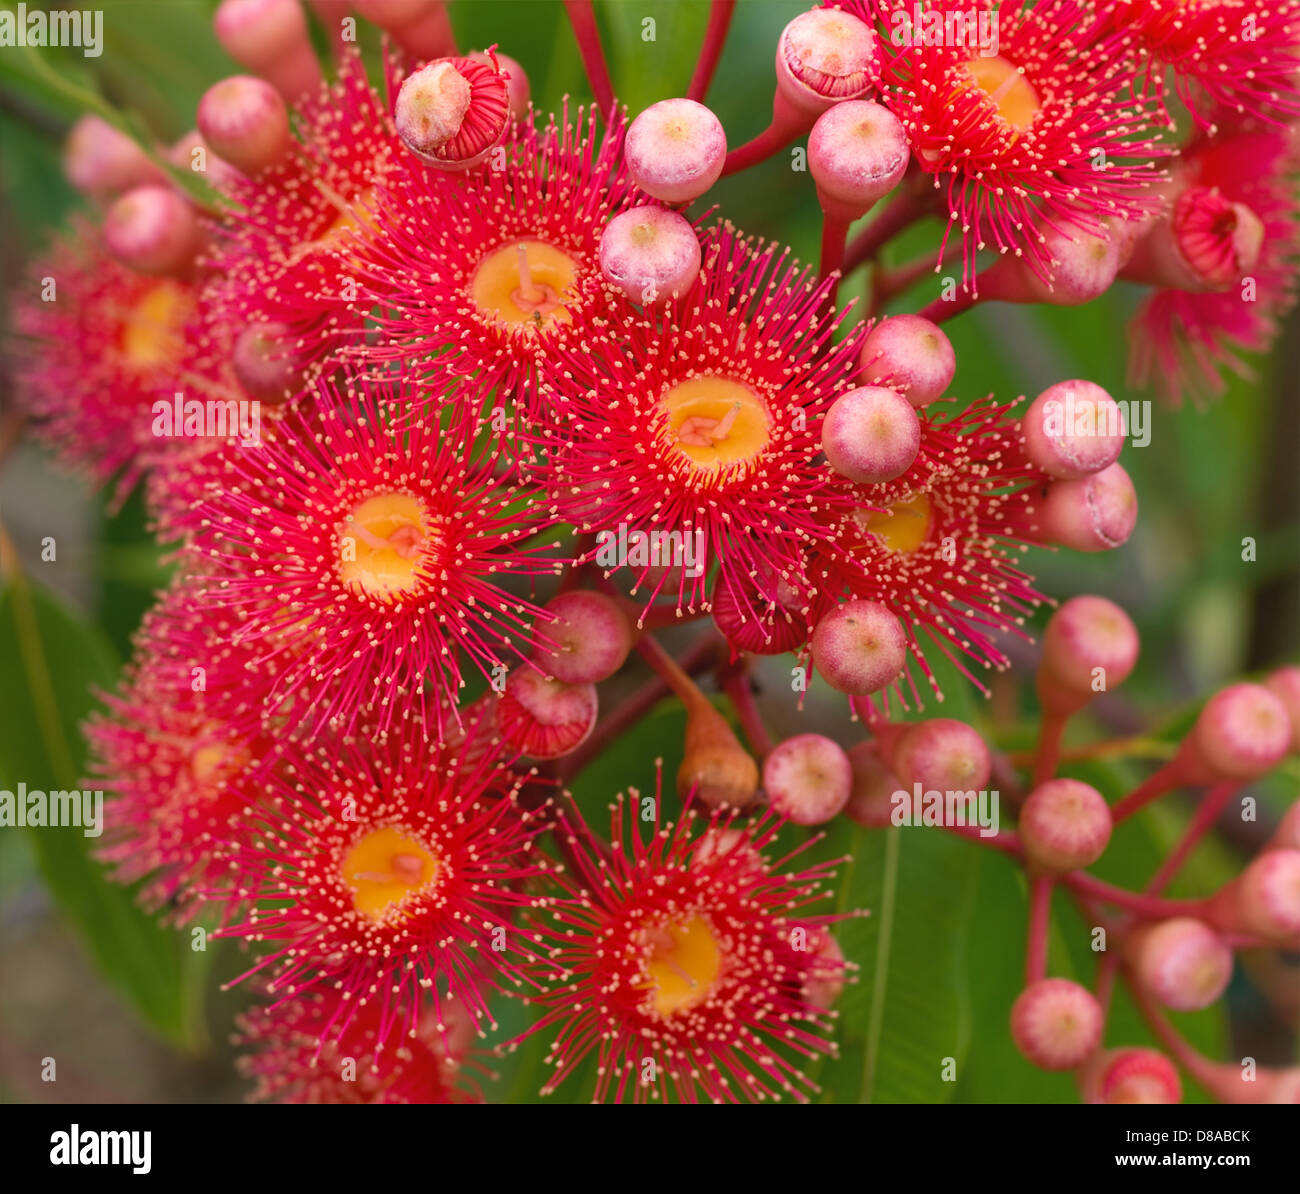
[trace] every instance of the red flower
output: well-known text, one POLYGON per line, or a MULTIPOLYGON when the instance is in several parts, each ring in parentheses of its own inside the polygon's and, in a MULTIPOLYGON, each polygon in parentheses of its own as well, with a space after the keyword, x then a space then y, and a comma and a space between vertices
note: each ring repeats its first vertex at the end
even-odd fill
POLYGON ((612 855, 597 860, 582 826, 561 821, 575 864, 551 910, 553 924, 539 931, 561 973, 560 983, 536 999, 543 1011, 531 1032, 555 1030, 551 1058, 557 1070, 544 1091, 552 1091, 594 1052, 597 1066, 595 1101, 674 1099, 681 1102, 761 1100, 787 1092, 802 1101, 815 1085, 800 1072, 799 1060, 833 1050, 824 1033, 829 1017, 805 992, 816 994, 845 970, 827 951, 819 930, 827 917, 809 917, 800 910, 826 894, 818 887, 829 866, 784 873, 761 856, 774 842, 780 822, 768 816, 722 837, 717 816, 704 836, 691 840, 694 813, 657 829, 647 843, 639 840, 635 817, 626 843, 621 799, 612 813, 612 855))
POLYGON ((498 438, 482 438, 475 395, 454 394, 442 411, 424 412, 417 403, 415 386, 353 381, 321 384, 319 409, 297 406, 278 422, 261 445, 242 449, 226 477, 214 483, 183 517, 192 555, 208 569, 190 580, 193 601, 222 608, 240 619, 239 640, 254 650, 256 665, 272 678, 263 715, 272 716, 290 697, 302 702, 301 715, 316 729, 333 720, 347 732, 364 706, 376 706, 380 730, 400 716, 440 734, 462 686, 464 658, 491 679, 506 672, 501 657, 528 645, 527 619, 538 611, 500 586, 510 575, 533 576, 553 569, 526 541, 541 529, 498 438))
POLYGON ((882 100, 905 126, 919 167, 934 178, 948 221, 944 247, 955 228, 960 231, 966 278, 973 276, 977 251, 987 246, 1024 256, 1035 273, 1048 280, 1051 263, 1038 228, 1043 225, 1101 235, 1106 218, 1132 219, 1156 207, 1148 186, 1159 177, 1151 162, 1159 154, 1152 106, 1135 94, 1135 70, 1118 37, 1098 37, 1085 5, 1073 0, 1048 0, 1030 7, 1021 0, 936 0, 925 5, 923 26, 912 29, 913 0, 858 0, 849 6, 870 19, 874 7, 888 28, 879 38, 886 56, 882 72, 882 100), (937 39, 927 33, 932 23, 945 34, 937 39), (952 22, 963 19, 964 40, 952 22), (981 42, 980 28, 997 34, 981 42))
POLYGON ((240 1018, 237 1043, 249 1051, 238 1060, 241 1073, 255 1081, 252 1099, 295 1104, 457 1104, 482 1102, 480 1093, 464 1079, 463 1068, 474 1032, 474 1024, 456 1003, 445 1003, 441 1009, 442 1021, 429 1003, 422 1003, 411 1033, 398 1040, 381 1038, 382 1015, 374 1003, 359 1009, 337 1040, 328 1039, 334 1022, 345 1007, 337 997, 310 995, 271 1007, 258 1006, 240 1018))
POLYGON ((247 810, 247 833, 229 844, 232 886, 207 892, 210 899, 237 901, 252 911, 220 934, 271 946, 248 973, 269 973, 268 991, 288 997, 308 992, 335 992, 340 1000, 321 1033, 336 1041, 357 1021, 358 1009, 378 1008, 377 1021, 359 1021, 381 1046, 391 1032, 408 1033, 415 1024, 421 989, 430 991, 436 1020, 449 1002, 459 1005, 476 1025, 493 1022, 486 1003, 491 992, 523 980, 521 961, 532 954, 530 935, 512 924, 516 911, 539 902, 524 889, 542 870, 529 856, 537 824, 517 803, 518 780, 481 753, 428 745, 421 736, 401 736, 381 741, 333 742, 314 752, 296 752, 281 775, 269 777, 262 806, 247 810))
POLYGON ((195 288, 188 282, 139 274, 125 268, 107 253, 97 230, 80 218, 44 259, 34 263, 15 305, 14 326, 18 336, 16 382, 20 402, 36 417, 36 432, 64 466, 84 474, 99 486, 120 473, 115 499, 122 501, 141 476, 147 455, 158 447, 151 433, 151 399, 174 388, 177 367, 187 352, 184 332, 196 308, 195 288))
POLYGON ((826 505, 833 501, 830 466, 818 462, 821 420, 839 392, 854 385, 862 328, 833 343, 843 317, 824 314, 828 283, 816 284, 784 251, 747 240, 726 225, 710 234, 700 279, 683 300, 638 318, 625 318, 550 356, 542 392, 555 417, 542 473, 557 517, 601 536, 587 556, 608 570, 627 564, 637 585, 654 576, 652 598, 665 593, 680 607, 707 607, 706 586, 714 562, 728 578, 756 580, 762 601, 775 601, 781 581, 806 591, 800 581, 802 549, 823 531, 826 505), (675 542, 681 549, 677 559, 663 559, 675 542), (627 543, 627 559, 615 558, 627 543), (646 559, 634 554, 639 541, 646 559))
POLYGON ((607 218, 633 205, 641 193, 630 183, 623 161, 624 122, 619 115, 597 143, 595 111, 571 125, 566 108, 559 121, 539 130, 530 119, 514 126, 482 167, 463 175, 423 169, 390 175, 379 188, 379 202, 352 267, 363 285, 365 305, 378 305, 379 344, 354 350, 366 362, 398 360, 404 369, 426 368, 436 376, 475 375, 502 399, 534 400, 535 369, 563 344, 582 344, 611 302, 596 254, 607 218))
POLYGON ((1125 34, 1145 60, 1150 90, 1162 95, 1166 68, 1172 71, 1175 91, 1200 127, 1212 127, 1223 111, 1280 122, 1300 115, 1300 90, 1296 87, 1300 63, 1300 2, 1296 0, 1114 0, 1098 7, 1101 30, 1125 34))

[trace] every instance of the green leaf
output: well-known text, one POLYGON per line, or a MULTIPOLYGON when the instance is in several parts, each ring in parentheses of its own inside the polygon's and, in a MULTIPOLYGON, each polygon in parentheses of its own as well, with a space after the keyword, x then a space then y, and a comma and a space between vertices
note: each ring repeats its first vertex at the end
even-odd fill
POLYGON ((957 1083, 945 1080, 945 1059, 952 1058, 959 1076, 971 1041, 971 1005, 967 955, 972 903, 980 859, 979 848, 935 829, 903 828, 880 831, 856 831, 852 845, 853 869, 846 877, 849 909, 870 909, 870 917, 846 921, 836 932, 847 957, 860 966, 859 983, 849 987, 839 1001, 841 1059, 827 1063, 823 1075, 824 1101, 874 1103, 944 1103, 953 1099, 957 1083))
MULTIPOLYGON (((93 689, 111 689, 119 666, 105 639, 46 591, 18 573, 0 591, 0 671, 8 690, 23 696, 0 720, 0 783, 10 792, 23 782, 29 791, 80 790, 85 761, 79 724, 94 704, 93 689)), ((194 1051, 204 1042, 202 980, 208 969, 208 952, 192 952, 189 933, 162 927, 138 907, 129 891, 110 881, 92 853, 97 842, 75 827, 28 828, 37 864, 54 900, 84 941, 98 968, 150 1026, 178 1046, 194 1051)))

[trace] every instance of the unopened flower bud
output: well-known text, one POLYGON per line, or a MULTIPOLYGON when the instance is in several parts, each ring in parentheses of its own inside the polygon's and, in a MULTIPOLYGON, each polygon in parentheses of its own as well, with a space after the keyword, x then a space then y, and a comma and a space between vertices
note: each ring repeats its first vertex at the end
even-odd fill
POLYGON ((952 344, 940 327, 920 315, 900 314, 883 319, 868 333, 861 350, 861 380, 867 384, 888 386, 901 392, 914 407, 921 407, 943 396, 955 376, 956 360, 952 344))
POLYGON ((1104 389, 1090 382, 1075 380, 1057 383, 1041 393, 1027 409, 1021 421, 1021 431, 1025 453, 1032 463, 1050 476, 1065 479, 1078 479, 1098 472, 1117 462, 1124 442, 1125 428, 1122 409, 1104 389))
POLYGON ((638 185, 655 198, 674 204, 690 203, 708 190, 721 174, 727 151, 726 136, 720 121, 709 108, 693 100, 677 98, 654 103, 633 120, 626 133, 625 154, 629 171, 638 185))
POLYGON ((1011 1014, 1011 1034, 1016 1047, 1031 1064, 1047 1070, 1066 1070, 1075 1068, 1084 1062, 1101 1042, 1104 1016, 1096 998, 1085 988, 1074 982, 1059 978, 1045 978, 1032 983, 1023 990, 1013 1006, 1011 1014))
POLYGON ((898 119, 884 106, 870 101, 856 100, 836 104, 817 119, 809 138, 808 165, 816 183, 821 206, 828 215, 849 223, 862 216, 882 197, 892 191, 903 177, 910 159, 910 146, 906 133, 898 119))
POLYGON ((1248 683, 1238 683, 1221 690, 1207 701, 1184 745, 1183 752, 1190 781, 1207 783, 1225 780, 1250 780, 1265 774, 1280 762, 1288 750, 1291 737, 1291 724, 1284 704, 1264 686, 1248 683))
POLYGON ((292 141, 287 108, 281 95, 267 81, 251 76, 232 76, 213 85, 200 100, 197 113, 198 128, 205 141, 218 155, 244 174, 254 176, 281 161, 288 152, 292 141))
POLYGON ((271 83, 288 102, 292 103, 322 87, 323 76, 309 37, 305 17, 298 0, 223 0, 213 18, 214 31, 221 45, 241 66, 271 83))
POLYGON ((621 213, 610 220, 601 236, 598 255, 602 276, 635 303, 647 305, 659 304, 685 294, 697 277, 701 266, 701 250, 698 237, 690 222, 678 213, 664 208, 644 206, 621 213))
POLYGON ((1226 988, 1233 969, 1233 952, 1226 942, 1202 921, 1187 917, 1178 917, 1138 927, 1129 934, 1124 943, 1124 955, 1138 983, 1160 1003, 1174 1011, 1202 1010, 1217 1000, 1226 988))
POLYGON ((921 443, 921 425, 915 409, 909 401, 895 390, 877 386, 866 386, 847 391, 836 398, 822 422, 821 443, 829 464, 839 474, 856 483, 875 484, 891 480, 905 473, 915 461, 921 443))
POLYGON ((596 683, 605 680, 620 669, 632 648, 633 636, 627 617, 616 601, 599 593, 583 590, 572 590, 555 596, 544 608, 555 620, 538 622, 537 632, 544 645, 536 653, 536 663, 547 674, 568 684, 596 683))
POLYGON ((817 734, 802 734, 785 740, 772 749, 764 762, 762 775, 763 785, 774 810, 796 824, 813 825, 828 822, 843 809, 850 797, 852 786, 852 769, 847 754, 833 740, 817 734))
POLYGON ((1119 687, 1133 670, 1139 654, 1139 636, 1133 622, 1118 605, 1102 597, 1084 595, 1065 602, 1049 620, 1043 640, 1043 653, 1038 675, 1038 692, 1045 705, 1056 712, 1069 713, 1081 708, 1102 692, 1119 687))
POLYGON ((960 792, 985 789, 991 775, 992 763, 987 746, 977 731, 965 722, 949 718, 934 718, 905 726, 890 754, 891 766, 905 790, 919 784, 923 791, 960 792))
POLYGON ((867 695, 882 690, 899 677, 906 663, 907 637, 898 618, 881 604, 864 600, 852 600, 836 607, 819 621, 812 635, 812 657, 816 669, 834 689, 852 695, 867 695))
POLYGON ((852 792, 844 811, 851 821, 868 828, 883 828, 892 824, 893 796, 901 788, 901 782, 882 760, 877 743, 870 741, 854 745, 848 752, 853 778, 852 792))
POLYGON ((1044 870, 1063 873, 1092 865, 1104 852, 1111 834, 1112 818, 1109 805, 1095 788, 1074 779, 1054 779, 1040 785, 1030 793, 1020 811, 1018 826, 1021 843, 1030 861, 1044 870))
POLYGON ((88 113, 72 126, 64 146, 63 166, 66 179, 80 192, 100 202, 107 202, 123 192, 141 185, 166 182, 165 175, 134 140, 99 117, 88 113))
POLYGON ((130 268, 146 274, 184 274, 192 267, 202 243, 201 231, 192 206, 168 185, 146 184, 123 194, 112 204, 106 215, 103 230, 104 240, 110 251, 130 268))
POLYGON ((1136 491, 1128 473, 1116 462, 1094 474, 1077 479, 1052 481, 1047 487, 1038 509, 1039 532, 1046 540, 1081 552, 1095 552, 1113 549, 1126 543, 1136 525, 1138 510, 1136 491))

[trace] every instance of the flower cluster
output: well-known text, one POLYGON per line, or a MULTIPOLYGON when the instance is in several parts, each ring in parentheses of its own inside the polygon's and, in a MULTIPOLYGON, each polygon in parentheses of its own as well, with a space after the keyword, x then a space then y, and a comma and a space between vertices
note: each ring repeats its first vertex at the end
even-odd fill
MULTIPOLYGON (((733 150, 705 99, 733 5, 715 4, 691 92, 629 117, 614 100, 590 5, 568 5, 596 103, 543 114, 513 58, 458 49, 442 2, 365 6, 391 35, 376 72, 344 41, 326 78, 296 0, 223 0, 214 26, 247 71, 209 89, 168 174, 125 135, 91 117, 68 140, 67 175, 102 211, 77 222, 32 272, 19 304, 20 390, 35 431, 65 463, 124 494, 142 479, 155 531, 175 548, 179 573, 141 630, 126 680, 90 728, 98 776, 115 793, 102 858, 169 916, 208 919, 247 949, 258 999, 239 1035, 258 1097, 301 1102, 478 1102, 501 1002, 525 1000, 556 1070, 546 1090, 583 1081, 598 1100, 743 1101, 814 1094, 808 1059, 834 1052, 835 1000, 851 974, 826 911, 833 865, 796 859, 788 825, 888 824, 889 791, 986 787, 994 754, 969 724, 902 718, 956 682, 987 691, 1046 598, 1027 569, 1035 550, 1107 551, 1126 543, 1138 519, 1121 406, 1091 381, 1066 378, 1030 401, 961 393, 957 355, 940 324, 982 301, 1083 303, 1122 277, 1151 288, 1136 319, 1135 368, 1178 391, 1267 346, 1294 294, 1298 13, 1295 3, 1172 4, 940 0, 852 0, 810 9, 780 33, 771 128, 733 150), (750 168, 803 134, 825 229, 817 270, 697 204, 719 177, 750 168), (687 709, 678 817, 662 792, 618 798, 607 839, 587 824, 564 786, 668 691, 687 709), (770 742, 744 678, 754 656, 789 654, 798 692, 824 683, 872 732, 852 753, 819 733, 770 742), (930 214, 946 225, 923 269, 884 270, 879 252, 896 234, 930 214), (950 252, 963 261, 963 284, 919 313, 880 313, 950 252), (602 705, 634 650, 657 675, 600 717, 602 705), (838 302, 840 278, 866 264, 874 270, 871 310, 838 302), (750 749, 691 676, 716 667, 750 749), (664 627, 698 621, 707 632, 678 660, 654 636, 664 627), (1183 104, 1196 131, 1180 144, 1171 114, 1183 104), (1260 33, 1246 51, 1237 17, 1260 33)), ((1099 598, 1075 598, 1050 620, 1039 678, 1044 730, 1016 831, 991 840, 1031 872, 1029 983, 1010 1015, 1015 1043, 1036 1065, 1077 1070, 1087 1100, 1177 1098, 1178 1070, 1152 1049, 1101 1050, 1109 989, 1122 971, 1175 1062, 1223 1099, 1246 1097, 1225 1069, 1189 1051, 1159 1010, 1205 1006, 1223 992, 1235 950, 1300 938, 1295 818, 1228 889, 1190 904, 1161 897, 1174 868, 1237 791, 1297 747, 1297 670, 1218 694, 1170 762, 1113 808, 1092 787, 1055 775, 1065 720, 1091 700, 1096 667, 1116 686, 1133 666, 1137 637, 1123 612, 1099 598), (1089 876, 1115 824, 1173 786, 1210 786, 1185 840, 1141 895, 1089 876), (1098 994, 1046 974, 1047 904, 1058 888, 1120 942, 1101 967, 1098 994)), ((1295 1096, 1293 1073, 1266 1081, 1269 1097, 1295 1096)))

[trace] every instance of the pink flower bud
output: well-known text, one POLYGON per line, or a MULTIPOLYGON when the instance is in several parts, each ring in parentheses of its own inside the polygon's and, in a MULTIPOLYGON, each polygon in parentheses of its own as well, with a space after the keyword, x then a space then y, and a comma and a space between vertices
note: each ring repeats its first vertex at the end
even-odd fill
POLYGON ((511 120, 509 93, 506 79, 490 55, 487 63, 469 58, 443 58, 427 64, 407 77, 400 88, 394 110, 395 125, 402 142, 421 161, 441 169, 463 170, 481 163, 500 142, 511 120))
POLYGON ((1043 652, 1038 675, 1038 691, 1045 705, 1057 712, 1072 712, 1086 705, 1101 691, 1113 690, 1125 681, 1135 665, 1139 654, 1139 636, 1133 622, 1119 606, 1100 596, 1079 596, 1064 603, 1049 620, 1043 640, 1043 652))
POLYGON ((886 385, 899 391, 916 407, 921 407, 943 396, 954 377, 956 368, 955 352, 949 339, 937 325, 920 315, 901 314, 883 319, 871 331, 864 341, 861 353, 861 380, 869 384, 886 385))
POLYGON ((658 304, 683 295, 698 277, 701 264, 701 248, 693 225, 678 213, 661 207, 645 206, 626 211, 610 219, 601 237, 598 254, 601 272, 606 281, 618 288, 633 302, 646 305, 658 304))
POLYGON ((590 735, 597 719, 598 701, 595 686, 589 683, 570 685, 548 678, 530 666, 522 666, 510 674, 496 709, 497 723, 504 741, 534 759, 552 759, 568 754, 590 735))
POLYGON ((1022 845, 1029 859, 1037 866, 1047 871, 1066 872, 1089 866, 1102 856, 1109 841, 1112 827, 1111 811, 1106 801, 1095 788, 1074 779, 1055 779, 1040 785, 1031 792, 1021 809, 1018 828, 1022 845))
POLYGON ((849 798, 852 786, 852 769, 847 754, 833 740, 817 734, 803 734, 787 739, 774 747, 764 762, 762 774, 763 786, 775 811, 796 824, 813 825, 828 822, 843 809, 849 798))
POLYGON ((1285 706, 1271 691, 1258 684, 1239 683, 1231 685, 1212 696, 1202 710, 1184 746, 1190 778, 1197 782, 1216 782, 1220 780, 1249 780, 1265 774, 1279 763, 1289 749, 1291 725, 1285 706))
POLYGON ((536 630, 543 645, 536 655, 536 663, 546 673, 567 684, 597 683, 614 674, 624 663, 633 645, 633 634, 627 618, 616 601, 599 593, 581 590, 572 590, 555 596, 545 607, 546 612, 554 617, 553 621, 539 621, 536 630))
POLYGON ((1104 1019, 1101 1007, 1093 995, 1079 984, 1060 978, 1045 978, 1032 983, 1023 990, 1013 1006, 1011 1014, 1011 1034, 1016 1047, 1031 1064, 1047 1070, 1066 1070, 1075 1068, 1085 1061, 1100 1043, 1104 1019))
POLYGON ((675 98, 653 104, 632 121, 626 133, 625 154, 628 168, 637 184, 650 195, 669 203, 679 204, 691 202, 707 191, 721 174, 727 151, 725 131, 715 114, 704 105, 689 99, 675 98))
POLYGON ((1057 383, 1041 393, 1027 409, 1020 425, 1026 456, 1042 471, 1055 478, 1078 479, 1096 473, 1115 463, 1123 446, 1126 431, 1122 409, 1104 389, 1090 382, 1076 380, 1057 383))
POLYGON ((992 764, 988 749, 981 736, 968 724, 951 718, 933 718, 905 727, 891 753, 891 766, 905 790, 920 784, 923 791, 953 792, 985 789, 991 774, 992 764))
POLYGON ((1254 859, 1238 877, 1218 893, 1213 901, 1211 915, 1215 923, 1225 930, 1248 933, 1285 948, 1300 948, 1300 849, 1272 849, 1264 852, 1254 859))
POLYGON ((852 695, 868 695, 886 687, 900 675, 906 662, 907 642, 905 633, 897 617, 881 604, 864 600, 853 600, 838 606, 819 621, 812 635, 812 659, 817 670, 834 689, 852 695))
POLYGON ((239 65, 271 83, 288 102, 292 103, 322 87, 323 77, 309 37, 305 17, 298 0, 223 0, 213 18, 214 31, 221 45, 239 65))
POLYGON ((1182 1085, 1177 1068, 1167 1056, 1153 1049, 1140 1047, 1124 1047, 1101 1052, 1085 1066, 1081 1079, 1082 1099, 1089 1104, 1179 1104, 1182 1099, 1182 1085))
POLYGON ((65 176, 76 189, 97 201, 106 202, 125 191, 144 184, 166 182, 165 174, 133 139, 97 116, 89 114, 80 118, 73 126, 64 145, 63 164, 65 176))
POLYGON ((875 33, 865 22, 839 9, 815 8, 794 18, 783 30, 778 41, 776 63, 778 93, 794 108, 813 117, 840 101, 860 98, 872 92, 877 78, 877 50, 875 33))
POLYGON ((1221 996, 1231 978, 1234 954, 1228 944, 1202 921, 1184 916, 1138 927, 1124 941, 1124 956, 1138 983, 1164 1006, 1176 1011, 1191 1011, 1206 1008, 1221 996))
POLYGON ((854 482, 872 484, 892 480, 911 468, 919 450, 921 437, 920 421, 912 404, 895 390, 877 386, 867 386, 847 391, 837 398, 822 421, 821 444, 828 461, 836 472, 854 482))
POLYGON ((854 745, 848 752, 853 778, 852 793, 844 811, 853 822, 868 828, 883 828, 892 824, 893 794, 901 788, 901 782, 881 759, 877 743, 870 741, 854 745))
POLYGON ((1128 540, 1136 524, 1138 512, 1137 496, 1129 474, 1116 462, 1094 474, 1079 479, 1055 481, 1049 484, 1038 510, 1039 531, 1045 540, 1083 552, 1105 551, 1120 546, 1128 540))
POLYGON ((128 267, 146 274, 183 274, 192 267, 202 243, 200 228, 192 206, 168 185, 148 184, 136 188, 119 197, 107 211, 103 229, 104 240, 110 251, 128 267))
POLYGON ((232 349, 231 363, 236 379, 251 396, 261 401, 276 404, 286 401, 302 386, 303 380, 301 368, 290 340, 289 329, 284 324, 261 322, 247 326, 236 339, 232 349))
POLYGON ((205 141, 220 156, 241 172, 253 176, 278 163, 290 151, 291 137, 287 108, 280 94, 265 80, 249 76, 232 76, 213 85, 200 100, 197 113, 198 128, 205 141))
POLYGON ((1291 729, 1291 736, 1288 753, 1294 754, 1300 752, 1300 667, 1289 665, 1275 670, 1265 681, 1265 685, 1282 703, 1286 710, 1291 729))
POLYGON ((906 133, 898 119, 884 106, 870 101, 856 100, 836 104, 817 119, 808 141, 808 165, 817 185, 819 200, 826 213, 848 222, 861 217, 882 197, 894 189, 905 173, 910 157, 910 147, 906 133))

